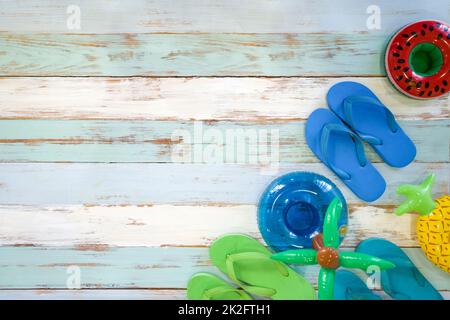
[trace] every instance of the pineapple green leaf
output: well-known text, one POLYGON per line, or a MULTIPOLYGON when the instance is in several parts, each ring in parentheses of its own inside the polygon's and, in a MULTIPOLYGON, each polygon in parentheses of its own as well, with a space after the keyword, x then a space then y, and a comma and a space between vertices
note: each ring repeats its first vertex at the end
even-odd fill
POLYGON ((436 204, 433 200, 431 192, 432 188, 435 178, 435 174, 431 174, 419 185, 408 185, 410 184, 400 185, 397 189, 398 194, 406 196, 407 198, 395 211, 396 215, 402 215, 405 213, 418 213, 423 216, 423 215, 427 215, 435 208, 436 204))

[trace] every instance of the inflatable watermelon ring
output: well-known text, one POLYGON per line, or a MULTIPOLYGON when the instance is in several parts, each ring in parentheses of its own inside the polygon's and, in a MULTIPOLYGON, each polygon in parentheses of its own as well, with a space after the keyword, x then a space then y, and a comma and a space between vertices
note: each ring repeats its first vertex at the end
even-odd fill
POLYGON ((434 20, 422 20, 406 26, 397 32, 390 41, 387 47, 385 57, 385 65, 388 76, 393 85, 401 92, 411 97, 419 99, 429 99, 438 97, 447 93, 450 89, 450 29, 449 25, 443 22, 434 20))

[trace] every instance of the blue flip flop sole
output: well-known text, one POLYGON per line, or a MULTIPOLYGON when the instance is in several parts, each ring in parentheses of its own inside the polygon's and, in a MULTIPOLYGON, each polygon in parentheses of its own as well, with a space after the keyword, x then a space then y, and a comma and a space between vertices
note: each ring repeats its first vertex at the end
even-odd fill
POLYGON ((384 193, 386 186, 385 181, 375 167, 369 161, 362 167, 359 161, 355 146, 355 142, 351 135, 344 132, 330 134, 327 150, 327 155, 323 154, 321 146, 322 131, 326 125, 331 124, 337 126, 341 126, 348 130, 339 118, 332 112, 326 109, 316 109, 309 117, 306 124, 305 134, 307 143, 310 148, 317 157, 333 171, 329 164, 331 162, 333 166, 349 174, 351 178, 343 181, 357 196, 363 200, 368 202, 376 200, 384 193))
POLYGON ((382 298, 371 291, 367 286, 358 276, 351 272, 346 270, 337 270, 335 275, 334 294, 334 300, 382 300, 382 298))
MULTIPOLYGON (((381 158, 389 165, 395 167, 404 167, 413 161, 416 155, 416 148, 414 144, 398 124, 392 114, 387 108, 370 89, 360 83, 347 81, 338 83, 330 88, 327 95, 327 100, 329 108, 344 122, 353 130, 358 134, 362 133, 368 136, 375 137, 381 141, 381 144, 377 144, 367 141, 381 158), (356 105, 351 110, 351 117, 349 109, 345 108, 345 102, 356 105), (395 124, 395 131, 389 125, 389 119, 395 124), (367 102, 365 100, 356 98, 367 98, 367 102)), ((361 137, 365 140, 362 134, 361 137)))
POLYGON ((392 130, 387 119, 390 112, 370 89, 360 83, 348 81, 344 81, 336 84, 329 89, 327 96, 327 101, 330 108, 338 117, 348 125, 357 133, 362 133, 365 135, 375 137, 381 141, 381 144, 375 144, 367 141, 374 149, 377 154, 388 164, 393 167, 404 167, 413 161, 416 155, 416 148, 414 144, 398 124, 392 116, 391 120, 395 122, 396 130, 392 130), (355 107, 351 109, 351 120, 345 106, 345 100, 350 101, 354 101, 355 107), (354 98, 363 97, 367 98, 375 103, 359 101, 354 98))
POLYGON ((361 242, 356 249, 356 251, 388 260, 396 264, 395 268, 382 271, 381 276, 381 284, 383 288, 392 298, 402 300, 442 300, 443 298, 439 293, 432 285, 420 272, 400 247, 389 241, 383 239, 371 238, 361 242))

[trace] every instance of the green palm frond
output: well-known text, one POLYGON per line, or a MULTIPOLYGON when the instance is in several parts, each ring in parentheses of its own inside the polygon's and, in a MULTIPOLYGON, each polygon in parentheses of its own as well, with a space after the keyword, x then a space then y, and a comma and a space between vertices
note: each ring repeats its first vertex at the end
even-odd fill
POLYGON ((395 265, 389 261, 365 254, 356 252, 339 252, 339 262, 342 267, 351 268, 356 268, 365 271, 371 266, 377 266, 382 270, 386 269, 390 269, 395 267, 395 265))
POLYGON ((323 229, 323 238, 325 246, 330 247, 337 249, 339 245, 339 240, 338 221, 340 217, 342 210, 342 204, 338 198, 334 198, 328 207, 325 215, 323 229))
POLYGON ((271 258, 275 260, 281 261, 285 263, 292 264, 309 265, 313 265, 317 264, 317 251, 310 249, 298 249, 296 250, 289 250, 272 255, 271 258))
POLYGON ((318 284, 318 296, 319 300, 333 300, 334 298, 334 288, 335 270, 331 269, 321 268, 319 273, 318 284))

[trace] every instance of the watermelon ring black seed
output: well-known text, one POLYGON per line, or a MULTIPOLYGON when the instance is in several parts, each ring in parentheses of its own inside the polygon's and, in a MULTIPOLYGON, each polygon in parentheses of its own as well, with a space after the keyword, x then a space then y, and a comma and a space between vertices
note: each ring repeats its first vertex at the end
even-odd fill
POLYGON ((426 99, 435 98, 447 93, 450 91, 448 84, 450 81, 450 29, 449 24, 439 21, 428 20, 417 22, 406 26, 399 31, 393 36, 388 45, 385 56, 385 66, 389 79, 396 88, 403 93, 413 98, 426 99))

